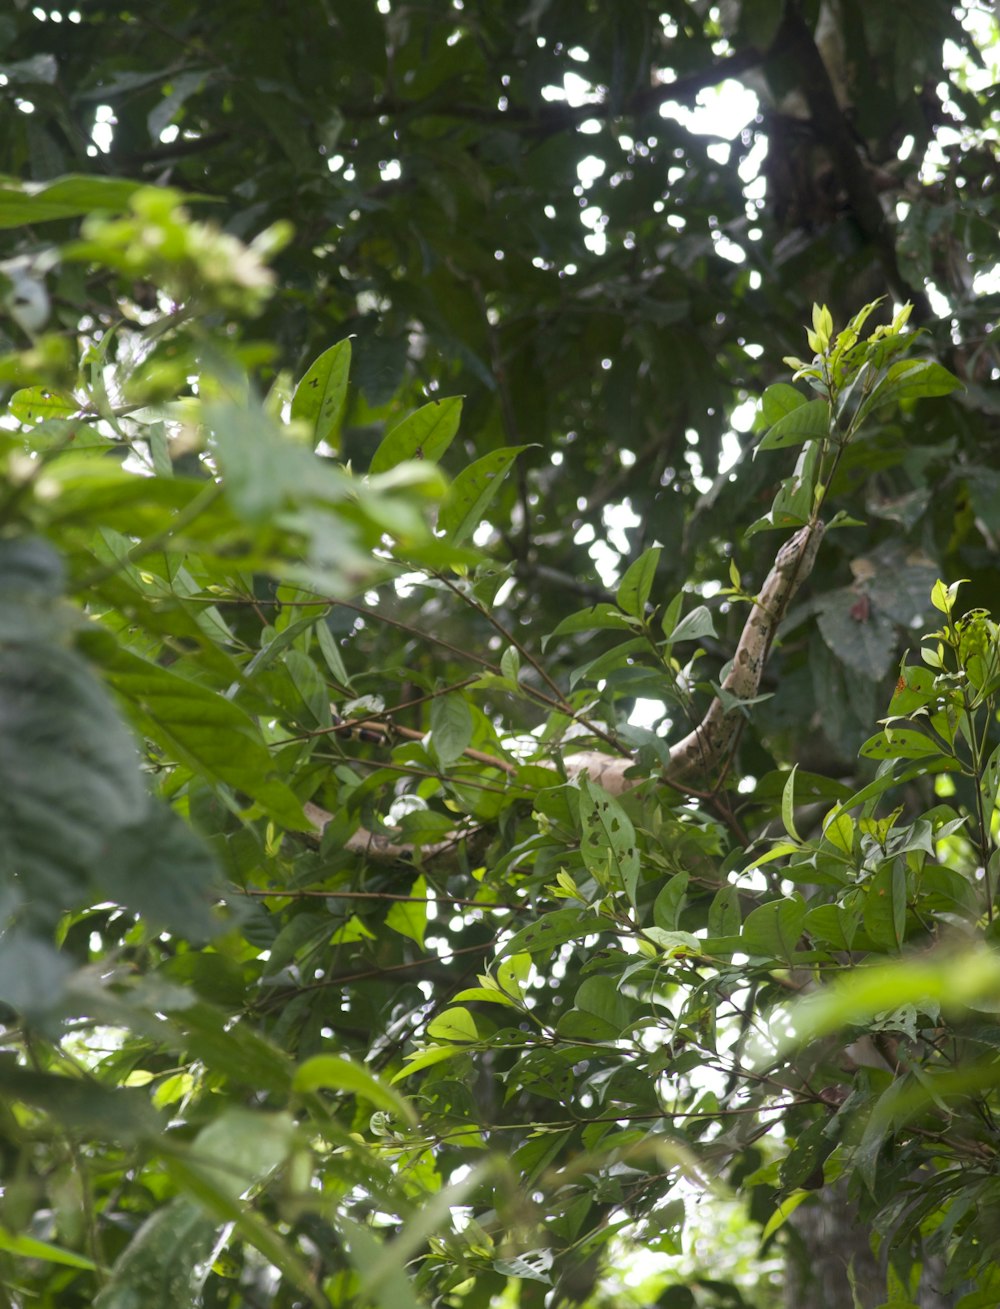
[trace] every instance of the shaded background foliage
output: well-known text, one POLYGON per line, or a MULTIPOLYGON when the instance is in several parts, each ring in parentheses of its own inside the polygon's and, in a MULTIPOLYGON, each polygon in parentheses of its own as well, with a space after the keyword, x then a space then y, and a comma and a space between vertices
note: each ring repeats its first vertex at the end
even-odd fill
MULTIPOLYGON (((265 23, 246 5, 82 6, 78 22, 7 16, 8 86, 35 111, 6 114, 5 171, 36 179, 80 169, 166 182, 213 200, 212 213, 239 236, 290 218, 297 234, 279 262, 280 289, 259 328, 298 371, 334 340, 355 336, 357 364, 345 451, 362 468, 372 448, 371 427, 428 385, 466 397, 462 435, 466 457, 505 445, 532 443, 494 516, 494 546, 523 579, 508 601, 517 622, 569 612, 594 566, 581 537, 606 538, 605 509, 628 499, 635 517, 624 554, 661 540, 667 587, 709 571, 751 502, 765 503, 775 471, 755 463, 699 492, 694 471, 714 480, 733 407, 775 379, 811 301, 829 301, 839 320, 876 295, 916 299, 917 312, 970 389, 952 404, 885 429, 845 464, 837 491, 864 487, 873 533, 846 548, 865 557, 900 532, 948 574, 978 576, 989 559, 974 519, 995 533, 995 404, 989 395, 995 296, 973 294, 973 283, 995 258, 995 171, 990 129, 996 92, 974 93, 941 63, 946 40, 975 68, 982 58, 952 5, 924 4, 916 16, 890 6, 652 5, 635 2, 606 6, 494 4, 290 6, 265 23), (690 127, 687 112, 725 78, 739 78, 759 95, 759 112, 729 142, 690 127), (949 326, 932 313, 922 286, 929 279, 947 301, 949 326)), ((103 302, 109 288, 87 287, 78 276, 59 292, 67 322, 103 302)), ((833 729, 831 747, 850 758, 875 702, 867 696, 860 720, 833 729)), ((893 611, 883 614, 882 658, 858 658, 854 670, 872 678, 887 672, 893 611)), ((811 715, 810 693, 789 704, 797 722, 811 715)), ((827 566, 845 581, 847 561, 832 548, 827 566)), ((766 549, 749 556, 750 575, 763 574, 766 549)), ((876 569, 892 576, 899 560, 876 555, 876 569)), ((836 654, 827 679, 843 692, 836 654)))
MULTIPOLYGON (((359 861, 340 846, 361 821, 377 828, 404 773, 435 816, 410 815, 410 835, 439 836, 460 812, 492 840, 488 894, 539 900, 572 851, 578 813, 535 772, 501 798, 502 778, 420 743, 426 728, 502 756, 495 720, 520 731, 546 723, 551 706, 499 679, 501 654, 515 643, 538 657, 543 637, 587 602, 607 599, 630 558, 661 542, 654 601, 724 575, 730 553, 753 590, 774 558, 773 536, 738 533, 766 512, 785 467, 774 453, 750 460, 753 437, 733 412, 786 373, 813 301, 828 302, 839 325, 866 300, 912 301, 931 348, 965 384, 955 395, 890 411, 842 459, 830 496, 866 524, 829 537, 769 680, 733 775, 757 779, 794 760, 823 777, 816 800, 861 783, 855 753, 887 703, 900 651, 932 616, 927 597, 935 576, 970 578, 966 604, 993 602, 1000 498, 996 382, 996 94, 980 76, 989 11, 948 5, 745 3, 371 3, 352 0, 261 8, 241 0, 205 4, 84 5, 60 15, 24 8, 0 17, 7 105, 0 128, 0 171, 33 183, 72 173, 169 185, 241 239, 287 219, 294 234, 274 260, 276 291, 242 340, 238 362, 280 397, 327 347, 352 337, 354 359, 338 451, 363 473, 385 429, 430 397, 463 395, 461 433, 440 461, 451 476, 487 452, 527 445, 475 537, 495 562, 465 604, 443 582, 350 597, 330 611, 262 581, 217 596, 232 639, 215 652, 183 602, 104 578, 99 602, 159 637, 141 653, 172 665, 171 632, 193 643, 177 674, 222 692, 268 639, 314 611, 337 639, 333 655, 295 646, 254 668, 241 706, 298 737, 329 727, 327 700, 389 708, 402 739, 348 743, 329 734, 282 754, 283 782, 338 815, 318 851, 290 837, 276 853, 264 820, 238 821, 215 773, 179 787, 180 803, 235 885, 256 893, 237 947, 179 950, 102 910, 65 934, 80 964, 116 947, 144 973, 193 988, 200 1007, 107 1056, 108 1082, 139 1065, 163 1079, 178 1053, 211 1069, 212 1090, 238 1103, 264 1085, 279 1100, 288 1078, 260 1079, 275 1049, 302 1061, 336 1044, 387 1068, 492 956, 497 924, 459 913, 427 930, 398 902, 329 897, 422 894, 410 870, 359 861), (757 95, 757 113, 725 135, 689 113, 728 79, 757 95), (273 1046, 226 1048, 226 1022, 247 1013, 273 1046), (517 874, 532 802, 563 841, 541 842, 517 874), (442 694, 483 670, 468 653, 495 666, 484 699, 442 694), (321 893, 317 901, 266 898, 278 884, 321 893)), ((76 216, 2 232, 9 351, 24 351, 41 325, 30 314, 45 297, 70 340, 82 324, 92 346, 123 317, 108 356, 137 397, 193 393, 184 380, 205 367, 205 341, 167 335, 135 371, 129 338, 172 307, 155 280, 97 263, 46 260, 47 245, 76 236, 76 216)), ((516 1056, 500 1042, 476 1075, 428 1076, 422 1105, 441 1133, 505 1115, 512 1126, 542 1118, 572 1089, 655 1115, 659 1100, 648 1069, 592 1067, 583 1081, 578 1048, 523 1060, 504 1104, 516 1056)), ((614 1205, 643 1214, 643 1239, 677 1245, 664 1178, 553 1203, 549 1239, 563 1247, 561 1294, 600 1297, 593 1275, 614 1205)), ((714 876, 733 845, 725 806, 691 818, 664 805, 655 821, 630 800, 651 870, 714 876)), ((602 688, 581 681, 558 707, 582 708, 626 745, 657 747, 627 722, 636 698, 666 694, 660 669, 619 663, 602 688)), ((625 1025, 635 1014, 598 980, 625 960, 579 955, 547 983, 547 1006, 571 1009, 592 977, 592 1022, 625 1025)), ((454 1303, 487 1303, 512 1274, 469 1242, 447 1250, 454 1303), (457 1292, 472 1267, 478 1290, 457 1292)), ((565 692, 574 670, 614 642, 583 627, 546 646, 544 668, 565 692)), ((268 1218, 319 1245, 326 1269, 338 1267, 335 1239, 322 1220, 270 1195, 268 1218)), ((427 875, 437 895, 473 899, 482 842, 463 865, 427 875)), ((745 613, 733 605, 704 636, 715 674, 732 650, 745 613)), ((45 340, 28 380, 67 385, 76 365, 45 340)), ((326 1164, 323 1181, 346 1204, 372 1163, 326 1164)), ((771 779, 741 818, 752 831, 777 813, 781 787, 771 779)), ((174 1191, 146 1175, 124 1209, 133 1221, 174 1191)), ((752 1143, 733 1138, 735 1181, 763 1162, 752 1143)), ((260 771, 252 793, 277 821, 294 827, 260 771)), ((203 565, 191 595, 223 584, 225 561, 203 565)), ((364 553, 378 542, 377 504, 350 547, 364 553)), ((71 594, 103 556, 69 556, 71 594)), ((397 1204, 412 1207, 432 1166, 417 1165, 397 1204)), ((460 1146, 437 1151, 439 1180, 467 1160, 460 1146)), ((704 922, 712 896, 692 897, 684 926, 704 922)), ((163 923, 171 897, 128 906, 163 923)), ((101 1181, 97 1212, 112 1211, 118 1179, 101 1181)), ((204 476, 191 451, 173 457, 177 473, 204 476)), ((86 651, 115 686, 113 651, 86 651)), ((244 1303, 217 1278, 208 1303, 244 1303)), ((260 572, 294 540, 260 547, 260 572)), ((524 667, 525 684, 552 696, 537 668, 524 667)), ((187 1100, 188 1083, 161 1094, 160 1107, 187 1100)), ((294 1302, 289 1268, 273 1303, 294 1302)), ((210 529, 246 541, 223 514, 210 529)), ((754 1191, 762 1220, 775 1194, 754 1191)), ((696 1302, 726 1304, 724 1287, 696 1302)), ((287 1129, 272 1121, 276 1156, 287 1129)))

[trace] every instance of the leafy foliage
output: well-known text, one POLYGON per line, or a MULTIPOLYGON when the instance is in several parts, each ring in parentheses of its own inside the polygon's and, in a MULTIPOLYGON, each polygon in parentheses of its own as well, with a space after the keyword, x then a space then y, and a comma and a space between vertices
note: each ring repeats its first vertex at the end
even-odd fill
POLYGON ((656 6, 466 4, 454 10, 335 1, 262 22, 258 6, 159 6, 0 18, 12 54, 2 73, 21 109, 1 144, 4 326, 0 581, 0 1002, 2 1006, 0 1268, 9 1304, 128 1306, 658 1304, 774 1307, 773 1256, 809 1209, 843 1186, 881 1253, 879 1301, 917 1305, 927 1270, 968 1309, 996 1301, 997 961, 1000 638, 990 608, 996 530, 995 298, 973 288, 995 259, 996 186, 985 137, 992 97, 972 85, 978 51, 958 11, 933 3, 903 26, 849 7, 851 59, 842 67, 799 5, 656 6), (743 725, 729 757, 687 786, 671 776, 670 746, 705 716, 783 530, 829 524, 808 588, 787 618, 759 695, 721 703, 743 725), (741 1199, 764 1249, 751 1269, 699 1267, 690 1239, 698 1189, 741 1199), (708 150, 686 117, 699 92, 740 76, 760 95, 761 121, 708 150), (749 197, 736 170, 766 140, 766 199, 749 197), (962 146, 934 164, 941 114, 962 121, 962 146), (878 201, 886 172, 909 211, 899 229, 878 201), (662 1258, 639 1286, 622 1275, 640 1248, 662 1258), (951 322, 933 324, 925 287, 950 297, 951 322), (755 431, 733 432, 734 411, 754 401, 755 431), (573 105, 563 97, 585 72, 591 97, 573 105), (618 765, 588 776, 581 750, 618 765), (813 298, 805 360, 792 355, 813 298), (942 66, 945 37, 967 61, 942 66))

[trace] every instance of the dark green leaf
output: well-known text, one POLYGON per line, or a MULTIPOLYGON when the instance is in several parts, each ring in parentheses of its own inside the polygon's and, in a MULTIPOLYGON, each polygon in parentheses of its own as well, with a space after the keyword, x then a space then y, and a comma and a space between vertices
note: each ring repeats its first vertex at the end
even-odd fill
POLYGON ((526 446, 512 446, 496 450, 476 461, 460 473, 450 488, 440 510, 437 524, 439 532, 444 533, 452 545, 459 545, 476 530, 487 508, 495 497, 510 466, 526 446))

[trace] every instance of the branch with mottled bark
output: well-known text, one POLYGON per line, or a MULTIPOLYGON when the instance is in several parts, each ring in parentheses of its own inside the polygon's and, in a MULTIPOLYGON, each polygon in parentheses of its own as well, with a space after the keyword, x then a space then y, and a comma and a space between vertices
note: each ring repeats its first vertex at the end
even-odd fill
MULTIPOLYGON (((798 589, 811 571, 825 531, 823 522, 815 520, 796 532, 780 549, 743 628, 730 671, 721 688, 726 696, 714 698, 702 722, 670 749, 669 760, 661 772, 661 781, 676 782, 694 777, 708 777, 725 766, 735 748, 744 718, 737 703, 755 698, 776 631, 798 589)), ((612 794, 619 794, 639 781, 628 776, 634 760, 593 750, 576 753, 565 760, 566 773, 571 780, 586 776, 612 794)), ((412 862, 417 853, 415 847, 360 828, 348 838, 345 848, 378 862, 412 862)), ((453 852, 464 836, 458 830, 440 841, 419 847, 419 858, 429 861, 453 852)), ((303 806, 311 823, 321 832, 334 816, 310 802, 303 806)))

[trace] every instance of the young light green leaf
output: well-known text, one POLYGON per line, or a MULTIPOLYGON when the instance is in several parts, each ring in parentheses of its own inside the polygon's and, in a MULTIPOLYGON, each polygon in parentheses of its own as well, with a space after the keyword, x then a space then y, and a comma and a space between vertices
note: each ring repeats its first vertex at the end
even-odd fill
POLYGON ((520 655, 517 649, 511 645, 504 649, 500 662, 501 673, 504 678, 516 684, 518 680, 521 664, 520 655))
POLYGON ((391 1085, 401 1081, 415 1073, 433 1065, 454 1058, 462 1052, 461 1047, 453 1045, 432 1045, 406 1055, 407 1062, 406 1066, 396 1073, 391 1080, 391 1085))
POLYGON ((435 1017, 427 1026, 427 1035, 433 1039, 454 1042, 477 1042, 480 1038, 473 1018, 468 1010, 460 1006, 454 1006, 435 1017))
POLYGON ((789 836, 796 842, 801 843, 801 838, 796 829, 794 820, 795 802, 794 796, 795 784, 795 779, 798 768, 797 763, 791 770, 782 792, 781 810, 783 825, 789 836))
POLYGON ((762 1243, 766 1241, 783 1226, 786 1221, 811 1193, 807 1190, 798 1190, 793 1192, 780 1202, 770 1217, 762 1230, 761 1239, 762 1243))
POLYGON ((951 615, 959 587, 966 583, 969 579, 961 579, 949 585, 938 579, 932 589, 930 597, 933 606, 946 615, 951 615))

